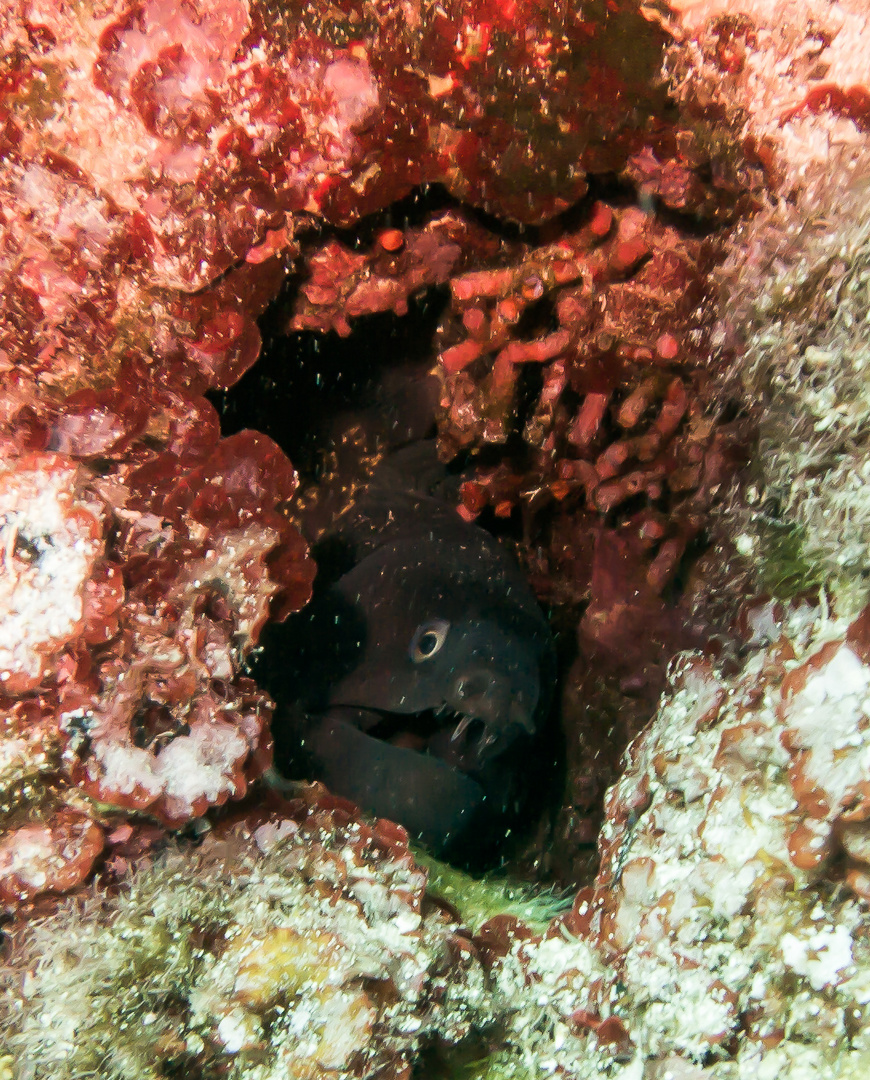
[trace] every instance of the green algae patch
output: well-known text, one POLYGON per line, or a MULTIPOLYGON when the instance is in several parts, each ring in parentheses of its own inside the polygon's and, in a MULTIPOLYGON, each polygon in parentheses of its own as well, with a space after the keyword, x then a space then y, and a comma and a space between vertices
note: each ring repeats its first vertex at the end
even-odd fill
POLYGON ((805 532, 796 526, 768 520, 759 526, 761 547, 759 567, 762 587, 772 595, 783 600, 791 599, 809 591, 816 591, 823 583, 824 575, 819 565, 805 556, 805 532))
POLYGON ((440 861, 420 850, 415 850, 415 861, 429 873, 427 892, 446 901, 458 911, 464 923, 475 933, 489 920, 497 916, 513 916, 535 933, 543 933, 552 919, 570 909, 573 897, 499 876, 495 874, 477 878, 440 861))

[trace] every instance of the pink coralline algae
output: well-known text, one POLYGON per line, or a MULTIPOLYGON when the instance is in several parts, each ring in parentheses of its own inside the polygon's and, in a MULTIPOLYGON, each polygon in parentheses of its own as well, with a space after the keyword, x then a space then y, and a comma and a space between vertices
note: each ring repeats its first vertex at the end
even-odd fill
MULTIPOLYGON (((178 825, 231 798, 240 798, 269 762, 269 699, 238 671, 268 618, 303 604, 314 572, 297 531, 272 507, 291 498, 297 481, 292 469, 270 439, 247 432, 219 442, 214 422, 210 438, 201 428, 180 453, 142 454, 142 461, 95 470, 49 450, 7 457, 0 507, 3 519, 5 607, 1 694, 5 713, 2 767, 3 808, 10 854, 0 870, 5 898, 30 898, 36 875, 20 865, 25 850, 39 862, 53 842, 85 876, 96 855, 84 859, 67 840, 67 803, 107 823, 119 809, 146 811, 168 825, 178 825), (34 821, 19 796, 30 792, 34 821), (87 794, 103 807, 88 811, 87 794)), ((42 876, 47 891, 62 891, 70 885, 70 873, 42 876)), ((91 820, 89 851, 103 830, 91 820)))
MULTIPOLYGON (((231 385, 255 362, 261 345, 256 321, 279 290, 305 231, 321 222, 344 226, 430 180, 501 215, 536 222, 564 208, 585 191, 587 171, 619 168, 641 147, 644 124, 663 106, 662 90, 651 88, 666 34, 633 3, 567 12, 557 4, 343 5, 327 14, 310 5, 273 6, 249 0, 85 4, 27 2, 0 15, 0 295, 0 436, 3 440, 4 636, 0 644, 4 714, 3 822, 22 850, 74 851, 69 813, 116 832, 119 812, 143 812, 172 827, 242 794, 267 765, 269 702, 239 671, 266 623, 307 602, 314 567, 287 516, 296 483, 292 468, 275 444, 250 432, 223 439, 205 391, 231 385), (638 47, 630 62, 618 43, 629 33, 638 47)), ((326 323, 318 306, 329 299, 337 248, 324 248, 325 269, 313 253, 296 327, 333 325, 345 333, 354 314, 402 308, 411 293, 466 269, 499 247, 485 229, 449 215, 414 234, 386 228, 378 239, 383 271, 338 292, 326 323)), ((13 858, 4 895, 31 898, 39 872, 27 875, 13 858)), ((87 874, 94 857, 73 856, 77 874, 44 874, 45 891, 61 891, 87 874)), ((357 264, 350 253, 343 273, 352 280, 357 264)))
POLYGON ((293 50, 265 49, 263 28, 247 3, 232 1, 214 8, 201 4, 110 5, 91 10, 61 5, 48 11, 31 4, 4 19, 4 163, 0 184, 4 226, 1 268, 5 313, 1 360, 6 386, 0 420, 20 429, 27 407, 40 414, 52 406, 76 413, 67 398, 88 389, 101 395, 133 368, 145 406, 142 426, 169 405, 158 396, 177 389, 188 394, 235 381, 258 356, 259 336, 254 320, 282 281, 281 253, 290 249, 295 211, 322 209, 315 195, 361 155, 354 131, 366 122, 379 100, 373 74, 362 60, 322 43, 298 40, 293 50))
POLYGON ((382 229, 368 250, 354 252, 333 238, 305 255, 306 278, 301 285, 286 323, 286 330, 335 330, 341 337, 352 333, 352 318, 389 310, 400 316, 406 314, 410 297, 425 287, 445 284, 471 261, 491 257, 500 251, 501 244, 494 235, 459 212, 451 210, 435 216, 420 227, 382 229))
POLYGON ((559 573, 560 567, 587 557, 572 546, 560 510, 567 507, 576 526, 584 509, 597 516, 611 515, 640 494, 649 508, 635 515, 619 535, 636 537, 648 553, 647 584, 659 594, 675 572, 687 544, 700 529, 707 500, 728 472, 728 438, 709 420, 697 350, 698 310, 704 297, 700 247, 636 208, 618 212, 599 202, 580 228, 540 248, 521 247, 507 264, 453 278, 454 320, 444 328, 440 361, 443 383, 441 440, 447 450, 505 444, 515 429, 522 370, 531 364, 539 373, 540 388, 520 432, 533 453, 533 466, 521 476, 505 467, 481 471, 463 488, 465 514, 475 516, 488 504, 498 516, 509 516, 518 505, 531 520, 545 509, 558 517, 547 568, 541 566, 541 578, 570 583, 576 598, 587 596, 589 572, 559 573), (672 508, 666 515, 656 508, 668 502, 672 508))
POLYGON ((147 354, 150 363, 190 385, 229 385, 256 357, 256 280, 270 291, 279 256, 293 252, 293 236, 308 213, 345 223, 408 192, 415 183, 439 179, 488 208, 532 220, 564 207, 584 191, 584 167, 619 168, 639 134, 636 125, 659 101, 647 91, 665 36, 628 3, 616 12, 565 15, 560 5, 495 5, 487 12, 469 4, 423 5, 409 21, 402 10, 350 4, 333 19, 292 3, 277 14, 266 5, 235 0, 170 4, 153 2, 86 7, 26 4, 3 19, 3 167, 0 188, 3 216, 4 367, 26 401, 34 378, 50 371, 51 395, 105 381, 131 346, 147 354), (560 198, 541 184, 555 174, 552 161, 538 162, 529 140, 530 127, 575 179, 559 174, 560 198), (247 266, 233 286, 181 303, 177 292, 196 294, 241 263, 247 266), (614 60, 614 36, 632 30, 645 59, 614 60))
POLYGON ((411 65, 427 83, 428 143, 424 179, 440 179, 455 196, 503 216, 526 222, 540 222, 567 208, 586 191, 585 174, 616 171, 642 142, 647 120, 663 107, 662 91, 654 86, 664 34, 645 20, 638 4, 600 3, 577 6, 523 2, 512 3, 456 1, 423 7, 422 25, 413 39, 411 65), (634 44, 630 51, 623 44, 630 38, 634 44))
MULTIPOLYGON (((867 897, 867 637, 867 614, 849 623, 800 604, 788 609, 772 602, 748 606, 741 621, 749 653, 733 673, 699 655, 680 657, 671 671, 671 689, 652 728, 633 745, 626 774, 610 793, 602 845, 602 866, 594 898, 588 898, 589 923, 633 1003, 623 1019, 638 1041, 667 1044, 691 1055, 717 1045, 717 1055, 738 1062, 740 1076, 766 1051, 782 1070, 803 1057, 802 1042, 815 1047, 810 1055, 815 1069, 845 1067, 850 1055, 844 1044, 840 1058, 834 1033, 849 1028, 865 1010, 867 911, 853 896, 867 897), (691 764, 682 747, 692 742, 691 764)), ((856 1062, 865 1051, 857 1042, 853 1047, 856 1062)))
POLYGON ((96 859, 104 850, 104 836, 100 826, 83 814, 61 812, 53 816, 51 824, 31 824, 12 829, 0 837, 0 900, 9 905, 47 893, 64 893, 78 885, 88 876, 96 859))
POLYGON ((104 621, 118 605, 117 592, 122 588, 116 571, 107 565, 98 576, 95 565, 103 552, 103 507, 95 498, 87 499, 85 470, 61 456, 32 453, 18 459, 7 457, 2 464, 0 502, 3 512, 3 545, 5 565, 2 600, 4 613, 0 651, 0 676, 5 693, 19 694, 37 687, 64 647, 81 633, 89 640, 98 641, 107 629, 104 621))

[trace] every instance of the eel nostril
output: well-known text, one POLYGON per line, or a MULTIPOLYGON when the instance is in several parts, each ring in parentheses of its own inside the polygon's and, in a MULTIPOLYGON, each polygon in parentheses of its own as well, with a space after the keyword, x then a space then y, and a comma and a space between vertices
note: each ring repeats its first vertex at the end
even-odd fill
POLYGON ((476 699, 485 695, 492 687, 492 679, 484 672, 459 677, 454 684, 455 692, 458 699, 465 700, 476 699))

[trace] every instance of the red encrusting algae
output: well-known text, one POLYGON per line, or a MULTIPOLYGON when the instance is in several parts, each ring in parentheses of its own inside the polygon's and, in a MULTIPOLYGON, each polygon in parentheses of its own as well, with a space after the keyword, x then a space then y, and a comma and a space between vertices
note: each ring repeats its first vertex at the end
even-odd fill
MULTIPOLYGON (((306 603, 313 573, 304 545, 281 511, 293 500, 294 472, 276 445, 250 432, 222 440, 205 390, 232 385, 255 361, 261 345, 256 320, 279 290, 303 233, 319 221, 344 226, 430 180, 496 213, 532 222, 564 209, 585 191, 587 170, 619 169, 640 144, 643 124, 664 101, 652 82, 666 34, 635 6, 567 13, 561 5, 451 3, 420 7, 411 19, 403 6, 350 4, 326 17, 316 6, 242 0, 46 5, 28 0, 0 18, 4 61, 0 81, 0 374, 0 432, 6 449, 2 485, 8 642, 1 644, 6 746, 2 769, 6 836, 56 835, 69 805, 100 828, 116 828, 118 810, 144 812, 174 826, 244 792, 268 762, 268 700, 238 672, 266 622, 306 603), (627 32, 638 46, 630 63, 614 45, 627 32)), ((410 294, 468 271, 501 247, 487 229, 451 213, 414 233, 387 226, 376 239, 379 273, 359 275, 360 258, 333 245, 311 255, 294 326, 347 329, 355 314, 403 309, 410 294)))
MULTIPOLYGON (((869 865, 867 622, 804 603, 747 605, 736 629, 710 639, 709 592, 732 571, 724 542, 696 562, 694 552, 715 537, 709 514, 740 459, 747 421, 726 421, 712 364, 728 364, 740 326, 809 319, 798 289, 778 306, 746 310, 753 282, 780 274, 777 244, 811 242, 776 216, 787 203, 826 244, 822 206, 854 213, 855 196, 813 203, 818 174, 852 167, 867 136, 866 18, 859 0, 784 9, 773 0, 673 5, 680 22, 666 62, 681 120, 672 124, 659 76, 667 15, 621 0, 574 5, 481 0, 273 5, 260 0, 27 1, 0 13, 0 555, 0 735, 0 902, 39 915, 57 894, 80 890, 57 917, 16 925, 15 986, 1 1001, 30 1072, 124 1061, 140 1073, 156 1061, 259 1075, 268 1054, 279 1071, 353 1078, 384 1068, 410 1076, 423 1038, 450 1044, 487 1031, 487 1069, 585 1077, 643 1071, 866 1075, 869 865), (503 913, 470 934, 430 898, 405 833, 315 789, 275 812, 261 808, 217 828, 203 846, 150 859, 170 830, 245 792, 269 764, 269 700, 241 671, 266 622, 306 603, 314 566, 290 519, 297 478, 280 448, 254 431, 223 439, 205 391, 236 382, 260 354, 258 320, 293 266, 301 273, 288 328, 353 332, 355 319, 379 310, 400 314, 421 288, 450 286, 438 340, 443 454, 469 453, 460 512, 516 525, 517 547, 540 594, 578 630, 578 660, 563 680, 568 782, 550 869, 577 871, 576 849, 595 839, 601 788, 617 775, 617 752, 647 721, 673 651, 707 638, 707 648, 674 661, 658 717, 636 740, 605 808, 599 877, 543 935, 503 913), (371 242, 336 232, 428 183, 527 231, 489 224, 456 205, 421 225, 383 217, 371 242), (706 243, 656 207, 688 212, 713 230, 756 206, 766 184, 789 198, 706 243), (710 266, 726 244, 742 300, 733 319, 708 298, 710 266), (572 209, 595 173, 618 173, 641 198, 572 209), (149 979, 155 1010, 143 1015, 142 978, 149 979)), ((794 460, 773 440, 782 473, 795 473, 794 460)))

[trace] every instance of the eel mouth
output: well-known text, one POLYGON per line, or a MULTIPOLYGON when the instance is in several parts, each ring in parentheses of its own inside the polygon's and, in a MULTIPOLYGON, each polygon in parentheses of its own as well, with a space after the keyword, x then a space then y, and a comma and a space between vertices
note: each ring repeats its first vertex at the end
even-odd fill
MULTIPOLYGON (((333 793, 348 799, 369 814, 399 823, 434 852, 443 852, 459 841, 475 822, 499 813, 502 804, 489 793, 478 777, 458 768, 434 753, 417 751, 410 747, 376 737, 360 727, 361 717, 361 710, 335 709, 326 713, 309 730, 305 739, 305 750, 316 777, 333 793)), ((395 732, 393 738, 401 738, 401 732, 395 732)))
POLYGON ((380 712, 376 724, 368 730, 368 734, 394 745, 402 745, 419 750, 428 749, 431 740, 447 731, 451 743, 457 743, 457 751, 464 746, 470 748, 487 737, 486 722, 482 717, 460 712, 445 704, 438 708, 410 714, 380 712))
POLYGON ((440 706, 412 713, 399 713, 359 706, 334 705, 330 710, 333 714, 347 710, 355 715, 357 725, 369 736, 391 745, 438 757, 454 768, 464 772, 477 772, 492 758, 500 754, 529 728, 523 723, 511 723, 506 727, 493 725, 489 719, 476 713, 460 711, 443 702, 440 706))
POLYGON ((505 837, 506 822, 518 818, 525 798, 524 780, 528 754, 518 752, 534 735, 509 709, 498 709, 493 720, 474 711, 460 711, 443 702, 437 707, 406 713, 356 704, 330 702, 323 713, 309 716, 301 750, 305 760, 299 762, 336 794, 349 799, 371 815, 399 822, 434 852, 449 852, 472 861, 488 858, 489 849, 505 837))

